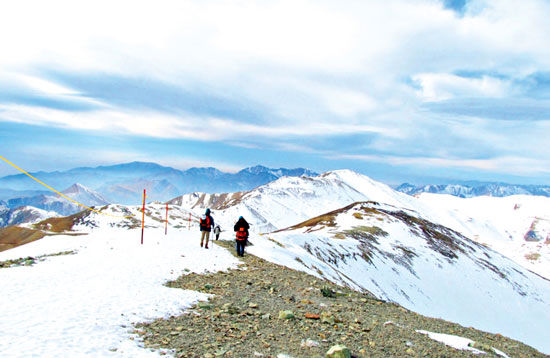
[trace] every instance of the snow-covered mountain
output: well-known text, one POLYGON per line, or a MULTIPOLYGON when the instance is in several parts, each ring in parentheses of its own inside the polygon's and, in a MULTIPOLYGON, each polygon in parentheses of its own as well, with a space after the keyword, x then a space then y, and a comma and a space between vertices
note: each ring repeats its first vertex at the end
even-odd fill
POLYGON ((416 312, 516 338, 547 352, 550 348, 546 324, 550 321, 550 281, 529 271, 495 251, 477 243, 448 228, 429 221, 414 212, 389 205, 364 202, 350 205, 342 209, 325 214, 289 228, 255 238, 250 252, 274 262, 283 262, 291 267, 361 290, 368 290, 380 298, 396 302, 403 306, 416 312))
POLYGON ((519 195, 503 197, 488 197, 460 198, 448 195, 423 193, 418 196, 419 201, 432 208, 439 213, 437 222, 458 231, 468 237, 507 256, 523 266, 545 277, 550 279, 550 198, 539 196, 533 196, 519 195))
POLYGON ((396 190, 410 195, 416 195, 422 193, 447 194, 465 198, 480 196, 486 196, 501 197, 515 195, 529 195, 550 197, 550 186, 536 185, 518 185, 499 183, 481 183, 472 185, 456 184, 445 184, 435 185, 433 184, 417 186, 408 183, 404 183, 397 187, 396 190))
POLYGON ((99 206, 108 204, 108 201, 100 194, 90 189, 79 183, 76 183, 71 186, 63 191, 61 192, 65 195, 76 201, 80 202, 88 206, 99 206))
POLYGON ((258 232, 266 232, 279 229, 341 207, 353 202, 370 200, 413 208, 416 199, 393 190, 387 185, 374 181, 366 176, 347 170, 339 170, 312 177, 283 177, 275 181, 249 191, 233 193, 216 194, 196 193, 187 194, 173 199, 168 202, 194 212, 198 215, 203 213, 206 208, 213 210, 214 219, 220 212, 220 221, 225 228, 231 226, 239 216, 245 217, 252 226, 251 230, 258 232))
MULTIPOLYGON (((33 207, 44 211, 51 212, 56 216, 61 215, 70 215, 85 209, 77 204, 64 198, 57 194, 49 195, 41 195, 30 197, 15 198, 7 201, 7 206, 12 209, 16 209, 24 206, 27 207, 33 207)), ((87 206, 99 206, 108 204, 108 202, 98 193, 80 184, 76 183, 62 191, 63 194, 87 206)))
POLYGON ((251 231, 260 232, 269 232, 284 228, 318 215, 343 207, 357 201, 375 201, 414 211, 428 220, 445 225, 478 242, 491 247, 525 267, 545 277, 550 279, 550 230, 548 222, 550 198, 532 196, 497 198, 491 197, 464 199, 449 196, 424 194, 417 198, 395 191, 386 185, 349 170, 339 170, 312 177, 283 178, 250 191, 233 193, 217 194, 194 193, 175 198, 169 202, 191 212, 198 217, 207 208, 214 210, 213 217, 223 228, 230 229, 239 216, 244 216, 252 225, 251 231))
POLYGON ((0 206, 0 227, 4 227, 14 225, 18 225, 28 223, 36 223, 51 217, 61 216, 59 214, 53 211, 48 211, 40 209, 30 206, 24 206, 13 209, 11 209, 5 206, 0 206))

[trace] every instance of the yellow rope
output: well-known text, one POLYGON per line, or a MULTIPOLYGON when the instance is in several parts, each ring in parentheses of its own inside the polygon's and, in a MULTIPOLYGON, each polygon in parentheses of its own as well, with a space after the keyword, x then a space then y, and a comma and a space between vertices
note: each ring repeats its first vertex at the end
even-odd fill
POLYGON ((118 216, 105 213, 96 210, 78 202, 67 196, 55 189, 46 184, 33 176, 24 170, 20 168, 16 165, 0 155, 0 158, 20 171, 41 184, 51 190, 68 200, 69 200, 87 209, 97 213, 100 214, 113 217, 122 218, 128 218, 136 215, 128 216, 118 216))

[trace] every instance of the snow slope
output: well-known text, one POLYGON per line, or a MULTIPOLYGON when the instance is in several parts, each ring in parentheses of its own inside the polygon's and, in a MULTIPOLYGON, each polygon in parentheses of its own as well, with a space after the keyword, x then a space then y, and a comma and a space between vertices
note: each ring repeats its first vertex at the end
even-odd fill
POLYGON ((499 198, 493 197, 460 198, 448 195, 423 193, 419 196, 418 200, 440 212, 438 222, 460 232, 464 235, 488 246, 508 257, 525 267, 545 277, 550 279, 550 198, 537 196, 528 196, 518 195, 499 198))
MULTIPOLYGON (((76 254, 48 257, 31 267, 15 267, 0 269, 0 286, 2 290, 2 303, 0 307, 0 357, 158 357, 158 353, 139 347, 138 343, 132 340, 133 323, 147 321, 180 313, 198 300, 206 300, 206 294, 165 287, 162 283, 178 277, 188 271, 199 272, 222 270, 235 266, 239 262, 225 250, 214 245, 208 252, 199 247, 195 232, 170 228, 166 237, 162 223, 147 217, 144 245, 140 244, 141 228, 128 228, 133 221, 102 216, 92 213, 77 230, 89 234, 81 236, 51 236, 17 248, 0 253, 0 261, 20 257, 44 255, 73 250, 76 254), (212 260, 205 260, 206 255, 212 260), (115 225, 126 222, 121 226, 115 225)), ((126 213, 139 214, 136 208, 125 208, 126 213)), ((120 208, 112 207, 111 214, 116 214, 120 208)), ((158 210, 154 205, 147 208, 152 211, 158 210)))
POLYGON ((5 207, 0 207, 0 227, 15 225, 36 223, 51 217, 59 216, 59 214, 53 211, 48 211, 40 209, 30 206, 25 206, 14 209, 10 209, 5 207))
POLYGON ((522 341, 544 352, 550 352, 547 325, 550 320, 550 281, 531 272, 496 252, 472 241, 449 229, 430 222, 410 211, 383 204, 359 203, 291 228, 252 239, 253 245, 248 251, 266 259, 361 290, 368 290, 380 298, 396 302, 409 309, 428 316, 441 318, 494 333, 499 333, 522 341))

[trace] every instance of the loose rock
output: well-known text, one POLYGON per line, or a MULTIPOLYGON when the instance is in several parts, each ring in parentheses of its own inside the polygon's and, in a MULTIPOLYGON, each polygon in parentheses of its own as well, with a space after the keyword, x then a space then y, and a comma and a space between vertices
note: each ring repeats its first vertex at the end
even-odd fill
POLYGON ((351 358, 351 353, 349 349, 345 346, 341 345, 337 345, 333 346, 327 351, 326 356, 328 358, 351 358))

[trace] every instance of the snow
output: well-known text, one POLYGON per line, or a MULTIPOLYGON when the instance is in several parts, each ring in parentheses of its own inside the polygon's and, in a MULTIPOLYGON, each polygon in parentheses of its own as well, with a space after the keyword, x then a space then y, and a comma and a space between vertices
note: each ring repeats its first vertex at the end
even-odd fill
POLYGON ((164 282, 178 278, 188 270, 194 272, 216 271, 236 267, 238 261, 226 250, 212 244, 208 251, 199 247, 198 232, 170 227, 166 236, 162 225, 149 223, 145 231, 144 245, 140 244, 141 229, 129 229, 110 227, 110 223, 117 219, 92 214, 98 228, 79 227, 90 234, 81 236, 53 236, 10 250, 0 253, 0 260, 56 253, 74 249, 77 254, 51 257, 30 267, 15 267, 0 269, 0 286, 2 290, 2 303, 0 307, 0 356, 5 357, 72 357, 83 356, 106 357, 158 357, 158 352, 145 349, 136 341, 131 340, 133 329, 131 324, 179 314, 199 300, 207 300, 207 294, 165 287, 164 282))
POLYGON ((525 196, 521 195, 504 197, 490 197, 460 198, 448 195, 423 193, 417 198, 420 202, 431 207, 437 211, 437 221, 442 224, 451 228, 476 241, 488 246, 515 261, 524 267, 550 280, 550 198, 538 196, 525 196), (529 241, 525 240, 526 235, 530 230, 535 235, 539 241, 529 241))
POLYGON ((37 208, 30 206, 24 206, 14 209, 8 209, 3 212, 0 211, 0 227, 13 225, 30 226, 30 225, 41 221, 51 217, 56 217, 60 215, 54 211, 48 211, 37 208))
MULTIPOLYGON (((416 332, 427 335, 430 338, 434 340, 442 343, 459 350, 466 350, 471 352, 476 355, 482 354, 486 354, 486 352, 471 347, 475 342, 467 338, 461 337, 459 336, 433 332, 422 330, 416 330, 416 332)), ((505 353, 493 347, 491 347, 494 353, 499 356, 505 358, 510 358, 505 353)))
POLYGON ((66 195, 72 199, 88 206, 99 205, 105 205, 109 203, 102 195, 95 191, 79 183, 76 183, 71 186, 63 191, 61 192, 66 195))
POLYGON ((431 332, 423 330, 416 330, 416 332, 427 335, 430 338, 434 340, 445 344, 453 348, 460 350, 464 350, 471 351, 472 353, 477 355, 482 354, 487 354, 480 350, 470 347, 469 345, 474 343, 474 341, 460 336, 438 333, 431 332))

